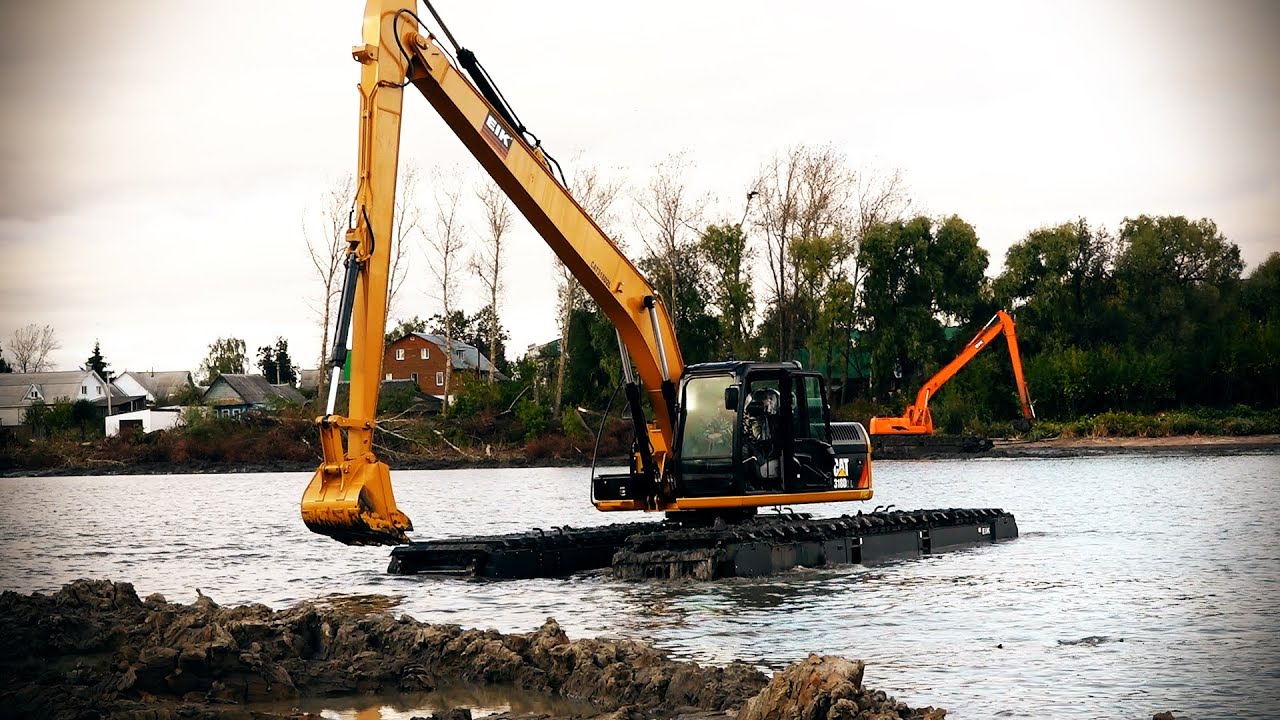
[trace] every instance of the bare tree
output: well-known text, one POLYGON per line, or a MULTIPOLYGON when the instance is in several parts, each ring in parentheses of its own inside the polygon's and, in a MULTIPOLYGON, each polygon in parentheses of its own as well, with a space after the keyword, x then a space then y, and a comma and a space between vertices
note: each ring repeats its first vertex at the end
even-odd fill
POLYGON ((488 336, 489 340, 488 357, 490 361, 488 381, 491 386, 495 381, 496 363, 499 328, 499 301, 503 286, 501 275, 503 258, 504 238, 511 226, 513 218, 511 206, 507 196, 491 181, 482 185, 476 193, 483 207, 486 235, 483 244, 472 257, 470 266, 489 295, 490 305, 488 336))
POLYGON ((8 345, 14 356, 14 366, 18 373, 43 372, 53 367, 48 356, 54 351, 60 349, 61 345, 52 326, 32 323, 15 330, 8 345))
POLYGON ((870 227, 876 224, 901 218, 910 210, 911 202, 908 189, 901 169, 863 168, 856 175, 855 188, 858 218, 858 224, 854 229, 856 237, 861 238, 870 227))
POLYGON ((393 221, 388 293, 387 318, 392 316, 396 299, 408 274, 410 262, 408 253, 409 247, 405 240, 414 230, 419 229, 421 220, 421 209, 418 199, 418 187, 421 179, 419 169, 414 163, 408 163, 399 174, 393 221))
POLYGON ((432 231, 420 230, 426 243, 430 267, 436 282, 434 296, 442 303, 445 340, 444 400, 443 411, 448 411, 453 367, 453 311, 457 300, 458 267, 465 249, 464 227, 459 214, 462 184, 457 180, 462 171, 455 169, 447 173, 437 168, 433 173, 435 192, 436 209, 432 231))
POLYGON ((790 359, 796 344, 795 323, 788 321, 795 309, 793 300, 800 281, 800 266, 792 256, 791 243, 796 237, 815 238, 841 231, 849 225, 849 203, 855 187, 855 174, 849 170, 845 156, 831 145, 817 147, 801 146, 791 148, 767 162, 758 176, 755 185, 759 200, 758 225, 765 235, 765 254, 770 274, 769 279, 774 311, 777 348, 776 357, 780 360, 790 359))
POLYGON ((859 261, 858 250, 868 230, 876 225, 901 219, 906 215, 912 204, 908 188, 901 169, 873 168, 860 169, 855 176, 854 198, 856 216, 853 220, 849 234, 853 247, 849 257, 849 278, 856 292, 860 293, 865 272, 859 261))
MULTIPOLYGON (((596 166, 580 165, 570 180, 570 191, 576 201, 601 230, 621 248, 622 244, 619 238, 612 233, 615 218, 612 211, 613 206, 622 189, 621 181, 605 179, 596 166)), ((586 305, 586 298, 580 284, 564 264, 557 261, 560 276, 558 287, 558 307, 560 318, 560 351, 557 363, 553 411, 558 417, 562 404, 565 373, 569 357, 570 328, 573 310, 586 305)))
POLYGON ((788 304, 787 271, 790 253, 789 244, 795 230, 799 202, 798 198, 799 170, 805 151, 804 147, 794 147, 782 154, 776 155, 763 167, 754 185, 758 199, 758 225, 764 234, 765 255, 769 270, 769 288, 775 308, 775 333, 772 340, 778 344, 774 355, 781 359, 786 340, 782 308, 788 304))
POLYGON ((325 397, 329 376, 326 367, 326 357, 330 343, 329 329, 336 302, 341 292, 341 273, 347 248, 345 236, 348 225, 348 214, 353 195, 353 181, 350 173, 334 179, 322 194, 313 218, 311 209, 304 210, 301 224, 303 236, 320 285, 319 300, 313 305, 322 325, 322 340, 319 355, 320 376, 317 397, 325 397))
POLYGON ((692 247, 701 233, 698 225, 702 222, 707 203, 707 196, 694 196, 684 183, 693 165, 686 154, 682 152, 670 156, 655 166, 653 176, 647 185, 636 192, 633 197, 638 212, 635 218, 635 225, 648 251, 661 271, 662 277, 656 279, 675 330, 680 316, 677 281, 679 268, 693 259, 692 247))

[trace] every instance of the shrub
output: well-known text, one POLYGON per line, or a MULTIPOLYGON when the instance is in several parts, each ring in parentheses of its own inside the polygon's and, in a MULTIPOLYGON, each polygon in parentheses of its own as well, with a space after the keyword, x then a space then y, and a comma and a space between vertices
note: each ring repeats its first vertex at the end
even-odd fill
POLYGON ((526 399, 520 401, 515 408, 516 417, 521 429, 523 438, 528 441, 547 432, 549 411, 541 405, 526 399))

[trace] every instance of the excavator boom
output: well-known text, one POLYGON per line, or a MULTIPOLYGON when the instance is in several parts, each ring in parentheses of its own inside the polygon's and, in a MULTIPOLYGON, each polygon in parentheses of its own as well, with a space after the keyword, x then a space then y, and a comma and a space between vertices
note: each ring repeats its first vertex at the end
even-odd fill
MULTIPOLYGON (((411 84, 418 89, 609 317, 630 355, 655 411, 641 455, 648 478, 661 478, 673 444, 675 388, 684 367, 667 312, 650 285, 553 176, 545 153, 527 142, 487 81, 469 82, 454 65, 433 34, 424 34, 414 0, 367 0, 361 43, 351 53, 361 67, 357 192, 352 214, 355 225, 348 230, 348 281, 344 286, 331 365, 333 373, 325 416, 318 418, 324 460, 302 497, 302 517, 310 529, 351 544, 400 544, 413 525, 395 506, 387 466, 376 458, 372 446, 386 317, 391 236, 404 87, 411 84), (350 402, 347 416, 334 414, 338 370, 343 364, 348 323, 352 334, 350 402)), ((647 509, 645 497, 622 502, 620 509, 647 509)), ((474 55, 455 45, 460 60, 474 65, 474 55)))
POLYGON ((954 359, 931 377, 918 392, 914 403, 908 407, 901 417, 875 417, 870 420, 870 434, 875 435, 933 435, 934 427, 928 404, 941 387, 1000 334, 1005 334, 1024 420, 1027 424, 1034 420, 1034 411, 1024 377, 1016 339, 1015 323, 1010 315, 999 309, 996 314, 961 351, 954 359))

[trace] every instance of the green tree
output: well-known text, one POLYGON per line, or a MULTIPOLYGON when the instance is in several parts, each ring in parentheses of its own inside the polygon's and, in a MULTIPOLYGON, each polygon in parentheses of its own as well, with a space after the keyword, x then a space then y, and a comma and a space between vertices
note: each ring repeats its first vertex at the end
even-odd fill
POLYGON ((1059 349, 1072 346, 1092 346, 1117 339, 1122 335, 1115 322, 1114 286, 1111 269, 1114 263, 1115 240, 1103 229, 1093 230, 1082 217, 1075 222, 1034 230, 1008 250, 1005 259, 1005 268, 994 284, 995 300, 1001 308, 1011 311, 1016 309, 1021 323, 1020 337, 1025 348, 1032 352, 1042 348, 1059 349))
POLYGON ((729 225, 708 225, 698 241, 696 250, 703 260, 701 264, 705 277, 704 288, 707 302, 716 313, 718 322, 716 359, 757 359, 759 350, 753 335, 753 317, 755 309, 755 298, 750 269, 755 253, 749 246, 741 224, 729 225))
POLYGON ((1244 307, 1252 317, 1261 320, 1273 320, 1280 319, 1280 252, 1274 252, 1250 274, 1242 288, 1241 299, 1244 307))
POLYGON ((109 369, 109 364, 105 362, 104 358, 100 350, 100 346, 99 342, 95 340, 92 354, 88 358, 84 366, 86 370, 90 370, 96 372, 98 376, 109 383, 112 377, 112 373, 109 369))
MULTIPOLYGON (((608 369, 609 360, 618 355, 616 339, 611 354, 600 340, 600 327, 607 326, 612 333, 612 326, 605 315, 592 304, 591 309, 579 308, 573 312, 570 326, 568 352, 562 401, 564 406, 572 407, 579 405, 594 407, 600 406, 612 391, 616 384, 614 375, 608 369)), ((616 366, 621 360, 612 362, 616 366)))
POLYGON ((48 427, 48 418, 50 414, 50 408, 43 400, 34 400, 23 410, 23 424, 27 425, 33 437, 43 437, 48 427))
POLYGON ((85 439, 87 428, 97 422, 100 418, 99 412, 97 406, 91 401, 84 399, 79 399, 71 405, 71 420, 74 425, 78 427, 81 441, 85 439))
MULTIPOLYGON (((688 364, 719 359, 717 353, 719 322, 709 313, 702 287, 705 280, 702 266, 692 248, 685 248, 685 252, 689 257, 687 261, 672 264, 653 255, 648 255, 639 262, 638 267, 647 277, 659 272, 664 279, 671 280, 671 289, 662 292, 675 292, 674 298, 663 297, 674 326, 676 337, 684 362, 688 364)), ((574 363, 573 349, 575 345, 571 343, 569 361, 574 363)), ((616 339, 613 343, 616 355, 616 339)))
POLYGON ((798 339, 808 350, 810 361, 829 368, 837 354, 841 354, 848 342, 837 329, 841 316, 852 315, 854 289, 846 271, 846 264, 854 248, 839 231, 830 235, 795 238, 792 243, 792 254, 798 270, 795 288, 796 311, 803 319, 803 329, 798 339))
POLYGON ((245 342, 240 338, 219 338, 210 344, 207 356, 202 362, 199 371, 202 385, 210 385, 222 374, 242 374, 246 372, 247 363, 245 342))
POLYGON ((984 304, 984 274, 989 256, 980 246, 974 228, 955 215, 938 222, 922 215, 911 220, 880 224, 868 229, 859 248, 859 263, 864 269, 862 319, 866 329, 865 344, 872 354, 874 393, 882 398, 898 386, 915 387, 925 378, 925 368, 935 364, 945 346, 942 323, 969 323, 984 304))
POLYGON ((1143 217, 1123 221, 1119 234, 1124 246, 1115 264, 1120 298, 1128 314, 1127 335, 1130 341, 1142 343, 1158 342, 1183 345, 1194 342, 1197 328, 1206 326, 1223 307, 1222 294, 1239 279, 1243 266, 1238 246, 1225 240, 1211 220, 1191 221, 1181 216, 1143 217))
POLYGON ((278 336, 274 345, 263 346, 258 349, 257 360, 257 365, 269 383, 295 385, 297 378, 297 370, 289 354, 288 347, 288 341, 278 336))
POLYGON ((428 322, 428 332, 443 337, 450 337, 455 340, 467 342, 467 338, 475 338, 475 318, 468 316, 463 310, 451 310, 447 317, 443 314, 439 313, 432 315, 428 322))
POLYGON ((427 322, 416 315, 409 319, 401 319, 393 330, 387 333, 384 341, 389 344, 413 332, 419 332, 423 333, 427 332, 427 322))
POLYGON ((495 356, 488 358, 496 369, 505 375, 510 375, 510 364, 506 358, 506 343, 510 338, 493 309, 493 305, 486 305, 473 316, 471 324, 473 332, 463 340, 476 348, 487 356, 491 353, 495 356), (497 333, 496 338, 490 335, 493 330, 497 333))

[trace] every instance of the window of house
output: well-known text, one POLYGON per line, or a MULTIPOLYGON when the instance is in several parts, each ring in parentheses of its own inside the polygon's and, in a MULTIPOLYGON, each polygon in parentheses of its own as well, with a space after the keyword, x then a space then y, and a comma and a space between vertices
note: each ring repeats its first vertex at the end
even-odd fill
POLYGON ((95 385, 95 393, 99 395, 102 391, 102 389, 100 385, 95 385))
POLYGON ((29 392, 28 397, 30 399, 39 399, 39 392, 36 387, 32 387, 29 392))
POLYGON ((389 381, 393 379, 392 374, 393 373, 386 373, 385 376, 385 380, 389 381))
POLYGON ((395 356, 396 360, 400 361, 404 360, 405 356, 405 352, 403 348, 400 348, 395 350, 395 356))
POLYGON ((424 360, 429 359, 430 355, 429 348, 423 347, 420 351, 420 359, 424 360))
POLYGON ((81 395, 87 395, 87 386, 82 385, 81 388, 81 395))
POLYGON ((436 386, 443 386, 444 382, 444 372, 436 372, 436 386))
POLYGON ((411 373, 411 379, 414 384, 418 384, 418 373, 414 372, 415 373, 411 373))

